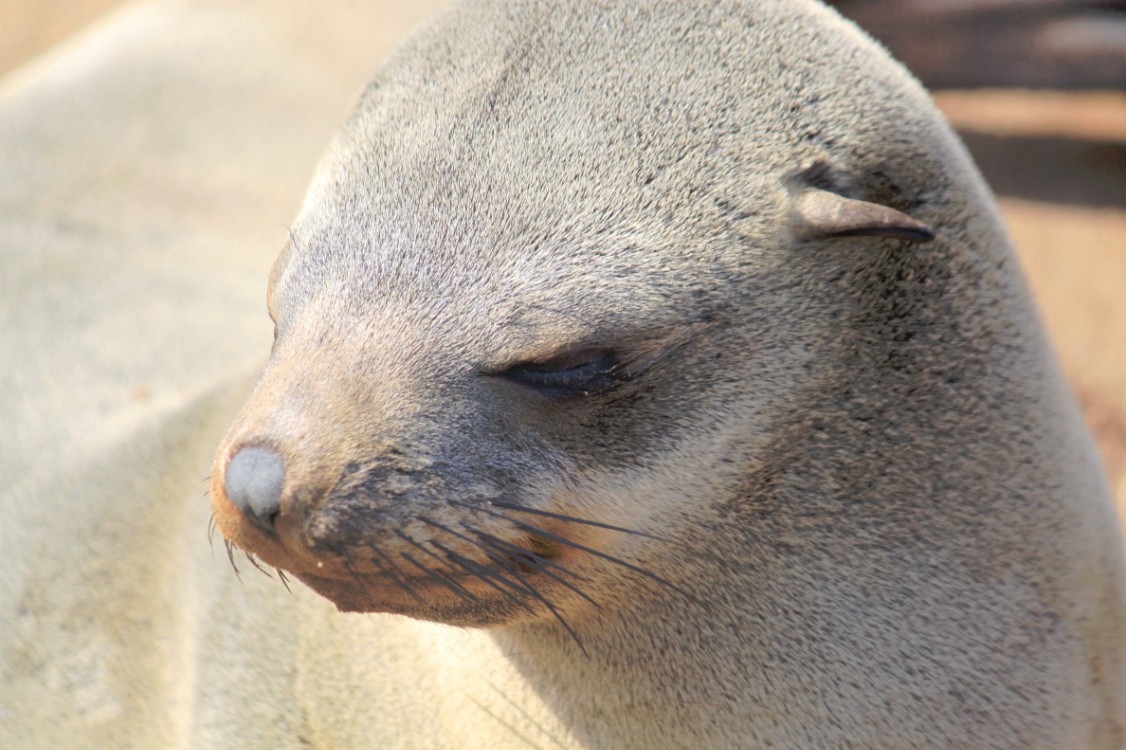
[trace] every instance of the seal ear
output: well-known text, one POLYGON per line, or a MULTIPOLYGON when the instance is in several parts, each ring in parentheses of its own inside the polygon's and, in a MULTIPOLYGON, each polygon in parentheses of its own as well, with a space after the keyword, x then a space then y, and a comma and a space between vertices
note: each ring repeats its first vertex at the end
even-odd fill
POLYGON ((929 226, 897 210, 881 204, 845 197, 841 192, 847 192, 847 183, 824 162, 819 162, 787 177, 785 181, 791 197, 790 220, 796 237, 802 240, 832 239, 860 236, 875 236, 917 242, 929 242, 935 238, 935 233, 929 226))
POLYGON ((899 211, 879 204, 847 198, 833 192, 816 188, 807 188, 792 198, 791 219, 796 235, 803 240, 829 239, 862 236, 875 236, 917 242, 929 242, 936 236, 929 226, 899 211))

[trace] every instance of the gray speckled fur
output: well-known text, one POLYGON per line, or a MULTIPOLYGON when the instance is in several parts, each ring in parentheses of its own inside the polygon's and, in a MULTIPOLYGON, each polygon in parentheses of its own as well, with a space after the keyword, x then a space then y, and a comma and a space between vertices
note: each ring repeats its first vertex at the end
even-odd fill
MULTIPOLYGON (((1056 366, 990 195, 964 151, 917 83, 853 26, 809 1, 689 2, 465 2, 416 34, 372 82, 319 170, 273 282, 272 306, 280 328, 274 358, 224 448, 264 440, 286 455, 288 505, 314 553, 350 557, 370 541, 396 554, 395 526, 425 542, 441 536, 411 520, 423 510, 452 524, 484 520, 448 501, 505 498, 658 533, 665 539, 601 536, 600 547, 674 583, 692 598, 600 559, 575 561, 601 611, 548 582, 543 589, 574 626, 589 657, 541 606, 531 618, 500 602, 470 613, 435 606, 402 612, 439 621, 488 625, 528 684, 583 746, 594 748, 891 747, 1118 747, 1123 741, 1123 564, 1118 532, 1095 454, 1056 366), (480 373, 552 348, 592 340, 619 347, 684 331, 691 332, 624 389, 572 406, 550 405, 480 373), (871 237, 800 243, 789 233, 787 176, 822 161, 845 192, 904 211, 934 227, 938 239, 922 246, 871 237)), ((287 554, 218 508, 221 529, 240 545, 283 567, 287 554)), ((367 609, 354 592, 335 601, 348 609, 367 609)))

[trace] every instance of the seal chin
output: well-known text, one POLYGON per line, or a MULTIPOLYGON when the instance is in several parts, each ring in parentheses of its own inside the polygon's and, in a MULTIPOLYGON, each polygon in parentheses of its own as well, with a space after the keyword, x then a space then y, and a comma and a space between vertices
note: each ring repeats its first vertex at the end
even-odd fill
POLYGON ((447 576, 445 581, 411 580, 379 574, 357 574, 346 579, 301 572, 293 574, 317 593, 332 602, 339 611, 351 613, 391 613, 445 624, 469 627, 496 626, 527 618, 532 613, 532 607, 514 595, 502 595, 499 591, 482 590, 467 579, 460 580, 447 576))

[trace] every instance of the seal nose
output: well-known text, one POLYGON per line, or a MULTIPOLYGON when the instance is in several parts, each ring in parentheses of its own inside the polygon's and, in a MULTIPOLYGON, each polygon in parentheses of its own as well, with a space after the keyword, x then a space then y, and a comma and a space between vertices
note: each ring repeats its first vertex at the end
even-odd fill
POLYGON ((224 477, 224 488, 229 499, 253 522, 267 531, 273 531, 273 521, 280 508, 284 471, 282 459, 276 452, 264 447, 253 446, 243 448, 231 459, 224 477))

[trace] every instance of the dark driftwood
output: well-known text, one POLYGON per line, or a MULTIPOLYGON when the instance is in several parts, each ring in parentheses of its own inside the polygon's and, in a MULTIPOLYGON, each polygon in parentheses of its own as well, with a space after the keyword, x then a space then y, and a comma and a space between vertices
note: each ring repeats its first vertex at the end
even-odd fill
POLYGON ((1020 87, 1069 89, 1126 88, 1126 0, 851 0, 828 1, 882 42, 930 88, 1020 87))

